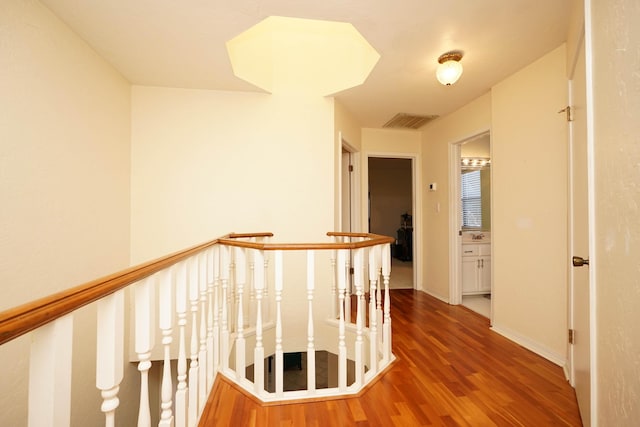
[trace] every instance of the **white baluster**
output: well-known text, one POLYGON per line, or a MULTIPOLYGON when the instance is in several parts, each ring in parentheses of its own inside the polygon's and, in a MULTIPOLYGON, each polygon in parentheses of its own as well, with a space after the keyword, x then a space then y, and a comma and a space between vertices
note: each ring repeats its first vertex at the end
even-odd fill
POLYGON ((363 325, 364 321, 363 317, 364 313, 363 271, 363 253, 364 249, 360 248, 355 250, 354 257, 354 283, 356 291, 357 304, 356 309, 356 332, 355 355, 355 367, 356 371, 355 380, 356 387, 362 386, 364 378, 364 358, 363 325))
MULTIPOLYGON (((256 307, 255 300, 256 302, 255 287, 255 276, 254 271, 256 267, 254 256, 248 256, 247 258, 249 262, 249 274, 248 279, 249 297, 247 302, 248 310, 247 309, 248 314, 246 318, 245 326, 250 327, 255 324, 256 318, 256 307)), ((256 243, 256 237, 251 238, 251 242, 256 243)), ((258 268, 263 268, 263 265, 258 265, 258 268)))
MULTIPOLYGON (((330 257, 331 271, 331 309, 331 318, 336 319, 339 313, 339 309, 337 291, 337 271, 336 267, 337 251, 332 249, 330 257)), ((333 243, 338 243, 337 237, 332 236, 333 243)))
POLYGON ((208 392, 212 388, 215 375, 214 338, 214 298, 216 277, 215 266, 215 249, 212 247, 207 250, 207 332, 206 346, 207 358, 207 372, 206 385, 208 392))
POLYGON ((141 376, 140 397, 138 420, 137 427, 150 427, 151 423, 151 417, 149 397, 149 392, 148 373, 152 365, 151 360, 151 351, 154 345, 155 331, 153 327, 155 324, 155 286, 157 277, 153 275, 136 284, 134 288, 135 316, 135 351, 139 359, 138 368, 141 376))
POLYGON ((243 308, 244 304, 244 289, 246 282, 246 263, 245 248, 235 247, 235 275, 237 302, 236 307, 237 312, 236 316, 236 338, 235 342, 236 354, 236 361, 235 365, 236 373, 236 379, 239 381, 246 378, 246 364, 244 328, 244 312, 243 308))
POLYGON ((199 341, 200 345, 199 350, 199 371, 198 390, 199 408, 203 409, 206 403, 207 397, 207 348, 207 289, 207 261, 206 252, 202 251, 199 255, 199 273, 198 280, 200 295, 200 322, 199 341))
POLYGON ((384 280, 385 293, 384 304, 383 344, 383 358, 386 364, 390 361, 392 343, 391 332, 390 300, 389 285, 389 281, 391 269, 390 244, 385 244, 382 249, 382 273, 384 280))
POLYGON ((312 250, 307 250, 307 288, 308 310, 308 325, 307 332, 308 336, 307 351, 307 389, 308 393, 313 394, 316 388, 316 373, 314 331, 313 300, 313 296, 315 285, 315 252, 312 250))
MULTIPOLYGON (((351 323, 351 305, 352 283, 351 252, 352 251, 348 250, 348 254, 346 258, 345 269, 346 273, 346 281, 344 303, 344 307, 345 323, 351 323)), ((344 243, 351 243, 351 238, 347 236, 343 236, 344 243)))
POLYGON ((187 395, 188 391, 187 382, 186 334, 187 316, 187 281, 188 277, 187 264, 186 260, 177 264, 176 283, 176 310, 178 318, 179 336, 179 349, 177 367, 177 379, 178 383, 177 387, 176 396, 175 419, 176 427, 185 427, 187 424, 187 395))
POLYGON ((230 269, 229 260, 229 248, 224 245, 220 247, 220 268, 222 288, 222 293, 220 301, 220 317, 221 321, 220 344, 220 354, 221 368, 223 372, 227 370, 229 366, 229 339, 228 316, 228 285, 230 269))
POLYGON ((229 248, 229 271, 227 293, 227 307, 228 313, 227 326, 230 333, 236 332, 236 325, 234 319, 236 319, 236 286, 235 271, 236 267, 235 256, 235 251, 231 248, 229 248))
POLYGON ((173 427, 173 415, 172 408, 173 404, 172 397, 173 385, 171 367, 171 356, 170 351, 172 342, 173 312, 173 268, 161 271, 160 276, 159 319, 159 326, 162 332, 162 342, 164 350, 163 369, 161 388, 161 413, 159 427, 173 427))
POLYGON ((214 248, 214 272, 215 278, 213 296, 213 341, 214 345, 213 358, 213 362, 214 370, 218 370, 220 366, 220 311, 220 275, 221 271, 220 260, 220 245, 216 245, 214 248))
POLYGON ((276 345, 275 354, 275 380, 276 384, 275 391, 277 396, 283 396, 283 357, 282 338, 283 334, 282 325, 281 306, 283 286, 283 255, 281 250, 277 250, 275 253, 275 290, 276 312, 276 330, 275 341, 276 345))
POLYGON ((369 266, 370 296, 369 313, 370 345, 370 368, 374 375, 378 370, 378 352, 377 309, 376 298, 378 275, 378 265, 375 247, 371 247, 369 250, 369 266))
MULTIPOLYGON (((270 289, 269 274, 268 276, 269 266, 269 251, 263 252, 264 264, 264 276, 265 280, 263 290, 263 301, 266 301, 266 304, 263 304, 262 310, 263 318, 262 317, 263 322, 266 320, 271 320, 271 310, 270 289)), ((269 237, 265 237, 261 240, 265 244, 269 242, 269 237)))
POLYGON ((262 306, 263 292, 265 285, 265 270, 261 267, 264 263, 264 251, 255 250, 254 253, 254 264, 259 267, 254 270, 254 283, 256 302, 256 343, 254 351, 254 390, 256 394, 260 395, 264 393, 264 357, 263 336, 262 306))
POLYGON ((338 384, 339 390, 343 392, 346 390, 347 382, 347 352, 345 340, 345 309, 346 277, 347 271, 345 267, 348 254, 348 250, 340 249, 338 252, 338 294, 340 302, 339 307, 340 311, 339 316, 338 359, 338 384))
POLYGON ((378 286, 376 296, 376 318, 377 324, 383 329, 378 335, 378 346, 382 349, 383 342, 384 330, 383 321, 382 298, 382 291, 383 283, 381 274, 382 270, 382 245, 378 245, 373 248, 375 253, 377 265, 376 274, 378 286))
MULTIPOLYGON (((31 336, 31 353, 29 363, 29 406, 28 423, 29 427, 70 425, 71 407, 71 362, 73 339, 73 315, 69 314, 35 330, 31 336)), ((116 396, 114 411, 118 400, 116 396)), ((115 389, 116 395, 118 388, 116 384, 115 389)), ((110 353, 116 349, 110 348, 110 353)), ((107 399, 103 393, 103 398, 107 399)))
POLYGON ((199 413, 198 398, 198 389, 199 369, 198 352, 199 348, 198 327, 199 293, 199 286, 198 279, 199 269, 198 256, 190 257, 189 270, 189 294, 191 317, 190 362, 188 382, 189 380, 188 405, 188 425, 191 427, 196 425, 199 413))
POLYGON ((98 301, 97 306, 98 313, 97 336, 97 350, 96 383, 97 388, 101 390, 103 401, 101 409, 105 416, 105 426, 110 427, 115 426, 115 410, 119 406, 118 391, 123 377, 124 359, 124 291, 120 290, 98 301))
MULTIPOLYGON (((73 315, 69 314, 35 330, 31 336, 31 354, 29 364, 29 410, 28 423, 29 427, 69 425, 71 413, 71 362, 73 339, 73 315)), ((117 408, 117 396, 114 404, 117 408)), ((108 350, 113 353, 114 348, 108 350)), ((117 384, 115 390, 117 395, 117 384)))

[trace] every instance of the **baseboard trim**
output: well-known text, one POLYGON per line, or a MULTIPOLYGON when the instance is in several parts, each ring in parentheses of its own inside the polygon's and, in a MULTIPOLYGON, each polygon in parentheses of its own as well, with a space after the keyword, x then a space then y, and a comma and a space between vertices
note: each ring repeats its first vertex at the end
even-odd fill
POLYGON ((445 303, 449 304, 449 299, 447 298, 422 288, 423 289, 418 289, 425 293, 445 303))
POLYGON ((571 383, 571 377, 570 375, 568 363, 565 363, 562 367, 565 375, 565 379, 570 383, 571 383))
POLYGON ((565 369, 567 361, 566 358, 549 349, 545 346, 533 340, 507 328, 494 324, 491 328, 493 331, 503 336, 546 359, 559 366, 565 369))

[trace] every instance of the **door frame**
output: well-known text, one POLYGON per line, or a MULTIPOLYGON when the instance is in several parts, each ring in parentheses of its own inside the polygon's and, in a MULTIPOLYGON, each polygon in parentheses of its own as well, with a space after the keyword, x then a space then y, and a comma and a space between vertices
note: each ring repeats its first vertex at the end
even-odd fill
MULTIPOLYGON (((594 60, 593 49, 593 31, 590 0, 586 0, 585 3, 583 24, 580 29, 581 33, 579 37, 583 38, 585 59, 586 123, 587 175, 588 232, 589 284, 589 328, 590 344, 589 349, 590 359, 589 363, 590 371, 590 416, 591 426, 598 426, 598 413, 597 409, 598 397, 597 366, 597 313, 596 309, 597 285, 597 264, 595 212, 596 212, 595 195, 595 146, 594 137, 595 133, 594 124, 593 64, 594 60)), ((573 329, 575 308, 574 299, 573 267, 570 266, 568 298, 568 314, 569 328, 573 329)), ((570 56, 569 85, 569 105, 572 105, 572 81, 578 56, 578 50, 574 52, 567 52, 570 56)), ((569 380, 572 386, 575 384, 574 353, 573 345, 570 345, 567 353, 569 380)), ((569 231, 569 249, 573 250, 572 244, 573 238, 573 207, 571 203, 573 199, 572 185, 570 180, 569 231)), ((570 125, 569 140, 570 150, 572 150, 573 137, 570 125)), ((572 178, 572 165, 568 174, 572 178)), ((568 261, 574 255, 572 251, 568 257, 568 261)), ((571 151, 568 159, 572 159, 571 151)))
MULTIPOLYGON (((462 144, 486 134, 490 134, 490 154, 492 158, 493 144, 491 140, 491 129, 488 127, 479 130, 461 139, 449 143, 449 261, 449 304, 454 305, 459 305, 462 301, 462 276, 461 272, 462 268, 462 238, 459 233, 462 226, 460 223, 460 205, 457 201, 460 199, 461 171, 460 161, 462 144)), ((493 279, 494 275, 492 273, 491 282, 491 306, 490 323, 493 324, 493 314, 494 294, 493 279)), ((490 167, 491 185, 491 191, 493 194, 493 158, 491 169, 490 167)), ((494 252, 494 239, 492 238, 490 243, 492 255, 494 252)), ((491 272, 495 271, 493 267, 494 257, 491 257, 491 272)), ((493 211, 493 197, 490 198, 491 211, 493 211)), ((491 225, 493 231, 493 215, 492 214, 491 225)))
MULTIPOLYGON (((413 289, 420 289, 423 287, 419 284, 419 280, 422 276, 422 271, 423 265, 421 255, 423 253, 422 240, 422 198, 419 186, 422 181, 422 175, 420 157, 419 153, 407 152, 390 152, 375 151, 362 153, 366 161, 362 171, 362 183, 366 183, 368 189, 369 176, 368 163, 369 158, 411 159, 412 191, 412 209, 411 213, 413 221, 413 246, 412 250, 413 270, 413 289)), ((363 206, 367 206, 367 209, 363 209, 361 218, 362 224, 366 224, 367 232, 370 232, 368 224, 369 207, 368 198, 368 192, 363 192, 361 201, 363 206)))
POLYGON ((342 132, 338 132, 338 137, 340 142, 341 152, 339 156, 339 169, 340 173, 337 173, 339 194, 338 201, 338 231, 343 231, 343 203, 343 184, 342 175, 344 164, 342 157, 342 150, 349 152, 351 157, 351 164, 354 170, 351 172, 350 189, 350 223, 352 232, 359 232, 362 228, 360 220, 361 204, 361 187, 360 183, 361 173, 360 163, 361 153, 351 144, 342 137, 342 132))

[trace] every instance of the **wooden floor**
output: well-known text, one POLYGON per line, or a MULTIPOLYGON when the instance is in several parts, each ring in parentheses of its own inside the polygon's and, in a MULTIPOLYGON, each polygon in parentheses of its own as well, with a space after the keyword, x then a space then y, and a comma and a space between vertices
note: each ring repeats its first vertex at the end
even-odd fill
POLYGON ((381 379, 359 397, 299 404, 262 406, 254 398, 246 396, 219 376, 201 421, 200 426, 432 426, 581 426, 574 390, 567 383, 561 368, 491 331, 487 319, 461 306, 449 306, 421 292, 410 290, 393 290, 391 294, 392 306, 393 350, 397 360, 381 379))

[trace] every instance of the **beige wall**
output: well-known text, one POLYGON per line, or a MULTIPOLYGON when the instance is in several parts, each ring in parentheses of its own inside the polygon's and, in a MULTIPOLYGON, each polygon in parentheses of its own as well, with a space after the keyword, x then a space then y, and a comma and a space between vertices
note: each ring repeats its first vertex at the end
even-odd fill
POLYGON ((502 333, 560 364, 566 361, 567 301, 567 140, 567 123, 564 115, 556 113, 567 104, 566 51, 563 45, 492 88, 492 124, 493 226, 492 231, 493 253, 493 328, 502 333))
POLYGON ((492 172, 493 312, 493 326, 495 330, 515 340, 559 364, 566 361, 567 255, 567 144, 566 123, 557 112, 567 104, 567 92, 565 47, 562 46, 496 85, 491 91, 452 114, 428 124, 423 131, 424 202, 424 241, 425 291, 445 301, 449 301, 449 161, 450 145, 491 129, 492 172), (437 182, 438 191, 427 192, 426 183, 437 182))
POLYGON ((278 241, 316 241, 333 229, 334 213, 334 181, 333 101, 327 98, 158 88, 134 86, 133 93, 131 243, 132 263, 138 263, 230 232, 273 231, 278 241))
POLYGON ((425 270, 424 291, 449 302, 449 164, 449 155, 450 145, 487 131, 491 125, 491 94, 487 93, 458 110, 427 125, 422 131, 423 161, 423 179, 422 184, 424 224, 423 236, 424 250, 421 255, 425 270), (437 191, 433 192, 428 191, 428 183, 437 183, 437 191))
POLYGON ((352 115, 350 111, 345 108, 338 100, 334 100, 334 128, 336 141, 341 145, 341 141, 338 140, 338 133, 341 133, 342 139, 357 151, 361 150, 362 142, 362 132, 361 127, 356 117, 352 115))
MULTIPOLYGON (((130 90, 127 82, 46 8, 37 2, 8 0, 0 3, 0 53, 2 73, 0 80, 0 216, 0 284, 0 311, 129 266, 129 168, 130 90)), ((91 306, 76 315, 73 384, 73 425, 97 425, 100 421, 100 395, 95 386, 95 313, 91 306)), ((0 347, 0 426, 26 426, 26 393, 29 336, 0 347)))
POLYGON ((640 418, 640 262, 640 227, 638 202, 640 198, 640 101, 640 81, 638 74, 640 51, 640 29, 637 24, 640 20, 640 9, 636 0, 622 0, 615 3, 591 0, 592 23, 587 31, 592 34, 594 64, 593 68, 594 134, 595 200, 595 246, 592 250, 592 267, 596 273, 597 357, 597 419, 600 426, 635 426, 640 418))
MULTIPOLYGON (((342 150, 343 142, 347 143, 354 153, 360 152, 362 147, 361 136, 361 127, 358 121, 338 100, 334 100, 334 132, 335 150, 334 169, 335 195, 334 204, 335 208, 334 219, 334 230, 338 231, 342 222, 342 213, 341 211, 343 202, 341 201, 342 189, 341 191, 342 179, 342 150)), ((353 231, 362 231, 362 227, 356 230, 358 224, 352 224, 353 231)), ((360 170, 354 171, 359 177, 360 170)))

